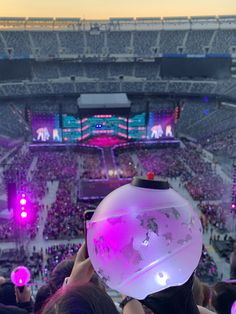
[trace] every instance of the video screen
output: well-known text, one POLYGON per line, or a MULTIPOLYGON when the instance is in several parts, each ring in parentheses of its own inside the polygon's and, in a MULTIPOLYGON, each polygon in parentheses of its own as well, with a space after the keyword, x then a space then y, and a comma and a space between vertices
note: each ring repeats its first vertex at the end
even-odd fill
POLYGON ((81 140, 82 133, 81 132, 81 128, 76 129, 74 128, 67 128, 69 129, 64 129, 62 130, 63 136, 63 141, 66 142, 76 142, 81 140))
POLYGON ((128 138, 131 139, 145 139, 146 137, 146 132, 145 119, 146 115, 145 113, 141 113, 133 116, 129 118, 128 125, 128 138))
POLYGON ((81 128, 81 120, 77 117, 71 115, 63 114, 62 115, 62 127, 65 128, 81 128))
POLYGON ((39 113, 32 113, 32 131, 33 141, 36 142, 61 142, 62 140, 62 131, 61 133, 59 114, 39 113))
POLYGON ((62 117, 62 124, 63 128, 62 132, 63 140, 65 142, 71 143, 69 142, 76 142, 81 140, 82 133, 81 130, 81 120, 77 117, 71 115, 63 114, 62 117))
POLYGON ((119 136, 125 138, 127 138, 127 118, 114 115, 96 115, 82 119, 82 139, 89 138, 87 137, 93 136, 97 136, 106 134, 107 135, 112 135, 119 136))
POLYGON ((148 129, 147 139, 151 139, 153 140, 163 138, 173 138, 174 136, 174 112, 172 111, 163 111, 159 112, 150 112, 149 114, 148 129))

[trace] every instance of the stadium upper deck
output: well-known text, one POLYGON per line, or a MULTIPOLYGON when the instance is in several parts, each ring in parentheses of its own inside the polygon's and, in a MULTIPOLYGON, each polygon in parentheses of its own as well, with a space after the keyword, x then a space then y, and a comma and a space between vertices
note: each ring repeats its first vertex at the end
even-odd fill
POLYGON ((11 17, 4 17, 0 18, 0 29, 12 30, 10 29, 20 30, 92 30, 95 28, 101 31, 128 30, 175 30, 206 29, 236 29, 236 15, 225 15, 223 16, 198 16, 188 17, 184 16, 180 17, 164 17, 162 18, 158 17, 122 18, 111 18, 107 20, 88 20, 77 18, 33 18, 11 17))
POLYGON ((236 15, 225 16, 145 18, 112 18, 108 20, 84 20, 77 18, 0 18, 0 98, 10 97, 46 95, 69 95, 83 92, 128 93, 152 93, 165 94, 172 93, 186 95, 202 95, 206 94, 219 97, 236 98, 236 15), (177 65, 172 65, 174 61, 178 61, 177 65))

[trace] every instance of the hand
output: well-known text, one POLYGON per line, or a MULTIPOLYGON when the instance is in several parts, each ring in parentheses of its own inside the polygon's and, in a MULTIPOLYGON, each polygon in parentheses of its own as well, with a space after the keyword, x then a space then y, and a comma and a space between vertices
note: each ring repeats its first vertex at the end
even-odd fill
POLYGON ((89 258, 86 258, 86 247, 84 242, 77 254, 74 264, 70 277, 66 278, 64 284, 77 284, 81 285, 85 284, 89 282, 94 272, 94 270, 89 258))
MULTIPOLYGON (((142 305, 139 301, 135 299, 132 299, 129 301, 124 305, 123 304, 122 313, 125 314, 133 314, 131 313, 140 314, 145 314, 145 312, 142 305)), ((126 300, 125 299, 127 296, 122 294, 122 300, 126 300)))
POLYGON ((20 293, 19 287, 15 286, 15 291, 16 299, 17 303, 23 303, 30 302, 31 300, 31 293, 29 287, 25 286, 24 287, 23 291, 21 292, 20 293))

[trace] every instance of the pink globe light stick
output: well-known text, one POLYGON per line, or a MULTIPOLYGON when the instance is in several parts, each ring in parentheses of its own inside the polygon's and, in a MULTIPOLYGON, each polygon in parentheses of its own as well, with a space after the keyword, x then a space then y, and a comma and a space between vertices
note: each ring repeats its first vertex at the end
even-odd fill
POLYGON ((105 197, 96 209, 95 213, 87 225, 87 243, 89 256, 94 268, 100 277, 113 289, 137 299, 143 299, 148 295, 170 287, 182 285, 189 279, 199 262, 202 252, 202 230, 200 221, 197 214, 189 203, 185 199, 169 186, 168 182, 154 177, 154 173, 149 173, 147 177, 135 177, 131 183, 118 188, 105 197))
POLYGON ((30 280, 30 272, 28 268, 24 266, 17 266, 11 273, 11 280, 16 286, 21 287, 25 286, 30 280))

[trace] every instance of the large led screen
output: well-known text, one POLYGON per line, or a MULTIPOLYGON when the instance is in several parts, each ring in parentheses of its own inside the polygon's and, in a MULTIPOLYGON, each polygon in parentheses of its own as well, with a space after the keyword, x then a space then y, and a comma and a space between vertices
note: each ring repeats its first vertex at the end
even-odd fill
POLYGON ((140 113, 142 114, 139 114, 129 117, 128 128, 128 138, 131 139, 141 139, 141 140, 146 138, 146 133, 145 118, 146 114, 144 113, 140 113))
POLYGON ((174 136, 174 112, 172 111, 162 111, 160 112, 150 112, 149 115, 148 127, 147 138, 152 140, 164 138, 173 138, 174 136))
POLYGON ((108 115, 96 115, 82 119, 82 139, 89 138, 87 137, 93 136, 105 135, 104 134, 111 136, 109 135, 119 136, 125 138, 127 137, 127 118, 114 115, 110 115, 106 114, 108 115))
POLYGON ((62 136, 60 126, 59 114, 39 113, 32 113, 32 133, 33 141, 36 142, 61 142, 62 140, 62 136))

